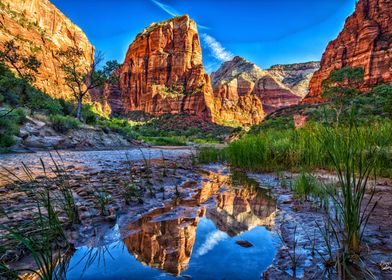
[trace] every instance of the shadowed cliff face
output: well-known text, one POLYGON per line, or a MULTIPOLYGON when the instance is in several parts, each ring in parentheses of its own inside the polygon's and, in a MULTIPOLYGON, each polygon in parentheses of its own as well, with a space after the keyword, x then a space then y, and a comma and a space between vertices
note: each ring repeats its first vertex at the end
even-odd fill
POLYGON ((310 103, 318 101, 322 91, 321 82, 326 79, 333 70, 340 69, 347 66, 354 67, 362 67, 365 73, 364 80, 361 90, 368 90, 372 85, 383 82, 386 83, 392 83, 392 4, 390 0, 360 0, 357 5, 354 13, 346 21, 343 29, 337 38, 333 41, 329 43, 322 57, 320 65, 320 70, 315 73, 310 84, 310 92, 308 97, 304 101, 310 103))
POLYGON ((122 93, 122 100, 126 111, 143 111, 155 115, 184 113, 194 115, 207 119, 211 119, 210 105, 212 101, 210 82, 202 64, 201 48, 196 23, 187 16, 182 16, 163 22, 152 24, 137 36, 135 40, 130 46, 120 73, 120 80, 119 87, 122 93))
POLYGON ((83 59, 87 68, 91 65, 93 57, 94 49, 81 29, 74 24, 51 3, 47 0, 1 0, 0 5, 0 45, 9 40, 14 40, 21 50, 26 56, 32 54, 36 56, 41 63, 36 79, 35 85, 41 90, 54 97, 68 97, 71 93, 70 89, 65 86, 62 72, 60 68, 60 62, 56 56, 56 52, 60 49, 65 49, 68 47, 80 47, 83 51, 83 59))
POLYGON ((202 185, 191 199, 168 205, 163 208, 154 210, 135 221, 121 228, 122 235, 125 236, 124 243, 130 252, 140 261, 152 267, 161 269, 173 274, 178 275, 187 268, 191 258, 193 248, 195 243, 197 227, 201 218, 206 217, 213 221, 217 228, 229 236, 234 236, 258 226, 272 226, 274 222, 274 215, 276 208, 276 203, 256 186, 234 183, 233 179, 226 175, 211 172, 205 174, 202 185))

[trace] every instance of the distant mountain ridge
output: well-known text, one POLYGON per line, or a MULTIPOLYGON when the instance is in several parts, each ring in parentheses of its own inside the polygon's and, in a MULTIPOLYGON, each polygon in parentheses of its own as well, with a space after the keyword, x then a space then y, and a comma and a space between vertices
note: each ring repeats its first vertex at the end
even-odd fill
POLYGON ((271 66, 267 71, 276 79, 288 87, 296 94, 304 98, 309 92, 309 84, 311 79, 313 75, 320 67, 320 62, 313 61, 309 62, 290 64, 280 64, 271 66))
POLYGON ((313 62, 288 65, 276 65, 267 70, 263 70, 255 64, 241 57, 237 56, 231 61, 224 62, 218 70, 210 75, 214 92, 214 97, 220 99, 222 106, 217 110, 227 119, 231 119, 236 120, 242 123, 252 124, 260 122, 266 115, 281 108, 293 105, 298 104, 306 93, 309 77, 318 67, 318 62, 313 62))

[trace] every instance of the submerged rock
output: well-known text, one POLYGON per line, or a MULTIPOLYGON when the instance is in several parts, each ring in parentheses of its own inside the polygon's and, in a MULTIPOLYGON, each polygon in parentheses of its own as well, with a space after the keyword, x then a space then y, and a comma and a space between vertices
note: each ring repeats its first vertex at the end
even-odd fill
POLYGON ((237 240, 236 243, 237 244, 245 248, 248 248, 253 247, 253 244, 248 241, 244 240, 237 240))

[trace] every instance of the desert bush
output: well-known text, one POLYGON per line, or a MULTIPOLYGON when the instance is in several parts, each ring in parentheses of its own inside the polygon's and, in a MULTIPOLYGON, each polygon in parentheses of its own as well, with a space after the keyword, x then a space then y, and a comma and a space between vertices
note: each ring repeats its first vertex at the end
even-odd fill
POLYGON ((139 135, 134 129, 128 122, 129 121, 121 119, 115 118, 111 118, 113 119, 108 119, 98 120, 98 122, 97 122, 101 128, 110 130, 118 133, 122 135, 128 139, 138 139, 139 135))
POLYGON ((49 119, 54 130, 60 133, 67 133, 69 130, 77 128, 80 126, 80 122, 73 117, 69 116, 56 115, 52 115, 49 119))
POLYGON ((141 137, 143 140, 153 145, 164 146, 185 146, 186 144, 186 139, 185 137, 177 136, 174 136, 170 137, 141 137))
POLYGON ((90 125, 94 125, 97 124, 98 118, 98 114, 95 112, 93 107, 89 105, 84 105, 82 111, 82 116, 85 122, 90 125))

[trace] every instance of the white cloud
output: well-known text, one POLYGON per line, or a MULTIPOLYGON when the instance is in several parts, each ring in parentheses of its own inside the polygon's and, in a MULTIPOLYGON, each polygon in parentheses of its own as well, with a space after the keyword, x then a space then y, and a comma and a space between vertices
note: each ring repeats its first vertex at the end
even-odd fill
POLYGON ((199 29, 209 30, 210 28, 209 27, 198 24, 197 25, 199 29))
POLYGON ((154 3, 167 13, 172 16, 175 17, 180 15, 180 13, 170 6, 162 3, 155 0, 152 0, 153 4, 154 3))
POLYGON ((202 37, 203 40, 210 50, 212 55, 217 59, 223 62, 226 61, 231 60, 234 56, 231 52, 227 51, 215 38, 203 32, 202 37))
POLYGON ((211 233, 207 236, 205 243, 201 245, 198 249, 196 253, 198 257, 204 255, 210 251, 221 241, 227 238, 228 237, 227 234, 221 231, 216 231, 211 233))

